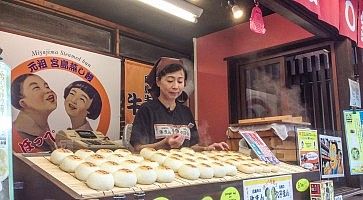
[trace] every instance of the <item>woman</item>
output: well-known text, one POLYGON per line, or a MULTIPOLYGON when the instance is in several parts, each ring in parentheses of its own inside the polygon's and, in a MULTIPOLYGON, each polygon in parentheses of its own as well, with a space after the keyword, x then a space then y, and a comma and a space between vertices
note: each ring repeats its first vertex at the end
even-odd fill
POLYGON ((71 121, 72 126, 71 129, 78 130, 93 130, 90 125, 86 118, 86 117, 90 119, 94 120, 98 118, 100 114, 102 106, 102 102, 99 94, 95 88, 87 82, 83 81, 75 81, 65 88, 64 93, 64 100, 65 98, 64 104, 66 112, 69 116, 71 121))
POLYGON ((177 59, 162 57, 157 61, 149 75, 148 74, 147 82, 151 88, 151 93, 154 99, 144 103, 136 114, 133 125, 130 142, 137 152, 146 147, 157 149, 167 149, 185 147, 190 147, 197 151, 218 149, 219 150, 225 150, 229 149, 228 145, 224 142, 220 143, 215 143, 206 147, 200 146, 198 145, 199 137, 193 115, 188 107, 175 100, 182 94, 187 78, 187 74, 184 68, 181 60, 177 59))
POLYGON ((54 138, 51 134, 48 122, 48 116, 57 108, 57 95, 49 87, 47 83, 39 76, 34 74, 23 74, 18 77, 12 82, 11 89, 11 96, 12 94, 11 102, 13 106, 20 111, 17 117, 13 123, 13 148, 15 152, 20 152, 27 153, 32 152, 49 151, 55 148, 54 138))

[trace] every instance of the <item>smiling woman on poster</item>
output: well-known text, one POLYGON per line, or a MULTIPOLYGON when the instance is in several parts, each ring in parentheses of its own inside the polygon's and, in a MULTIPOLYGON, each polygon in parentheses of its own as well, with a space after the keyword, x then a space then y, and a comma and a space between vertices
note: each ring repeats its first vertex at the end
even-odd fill
POLYGON ((55 148, 54 138, 51 134, 48 122, 48 117, 57 107, 57 95, 40 76, 33 74, 24 74, 17 77, 11 84, 11 102, 13 106, 20 111, 13 123, 13 150, 16 152, 21 152, 25 153, 47 151, 51 150, 55 148))
POLYGON ((102 102, 99 94, 95 88, 87 82, 83 81, 75 81, 66 87, 64 91, 64 100, 65 98, 64 104, 66 112, 70 118, 72 124, 71 129, 78 130, 93 130, 88 121, 87 118, 94 120, 98 118, 100 114, 102 107, 102 102))

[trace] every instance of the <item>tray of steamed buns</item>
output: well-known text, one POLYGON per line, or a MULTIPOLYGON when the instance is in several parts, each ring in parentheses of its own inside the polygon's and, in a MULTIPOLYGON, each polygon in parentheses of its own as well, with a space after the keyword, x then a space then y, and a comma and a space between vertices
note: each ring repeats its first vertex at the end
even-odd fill
POLYGON ((307 171, 300 167, 287 164, 282 162, 276 165, 266 163, 238 152, 226 151, 213 151, 195 152, 190 148, 186 148, 167 150, 157 150, 149 148, 142 149, 139 154, 133 154, 129 151, 125 149, 118 149, 113 151, 109 149, 100 149, 95 152, 87 149, 81 149, 74 152, 67 149, 60 148, 53 151, 50 156, 44 157, 26 157, 32 162, 50 174, 80 195, 85 196, 94 194, 111 195, 121 193, 125 194, 140 191, 154 190, 173 187, 180 187, 188 185, 203 184, 215 182, 222 182, 275 175, 305 172, 307 171))

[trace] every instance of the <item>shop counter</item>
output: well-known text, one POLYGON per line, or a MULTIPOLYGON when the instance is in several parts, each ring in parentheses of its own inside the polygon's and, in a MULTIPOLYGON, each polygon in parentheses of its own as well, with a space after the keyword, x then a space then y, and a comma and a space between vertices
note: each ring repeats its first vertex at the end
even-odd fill
POLYGON ((15 191, 15 199, 59 199, 61 200, 68 199, 154 199, 157 197, 164 197, 168 199, 180 199, 184 200, 201 199, 208 196, 214 199, 220 199, 223 192, 227 188, 234 187, 240 194, 241 199, 243 199, 243 180, 255 179, 265 177, 291 175, 294 200, 309 198, 309 190, 302 192, 298 192, 295 186, 297 181, 304 178, 310 181, 315 181, 320 179, 319 172, 315 172, 301 171, 301 168, 297 166, 291 166, 292 172, 282 171, 277 173, 249 174, 239 173, 235 176, 227 176, 223 178, 201 179, 192 181, 176 176, 176 179, 170 183, 155 183, 151 185, 137 185, 131 188, 123 188, 115 187, 111 190, 107 191, 97 191, 90 188, 83 182, 75 178, 73 174, 64 172, 49 161, 49 154, 14 154, 14 181, 19 187, 15 191))

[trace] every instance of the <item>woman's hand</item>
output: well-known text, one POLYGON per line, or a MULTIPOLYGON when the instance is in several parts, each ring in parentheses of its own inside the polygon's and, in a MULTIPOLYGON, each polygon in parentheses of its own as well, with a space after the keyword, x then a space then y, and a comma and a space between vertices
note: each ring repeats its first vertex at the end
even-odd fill
POLYGON ((221 143, 214 143, 208 146, 207 149, 208 150, 229 150, 229 146, 228 144, 224 142, 219 142, 221 143))
POLYGON ((329 164, 325 166, 323 170, 325 175, 330 174, 332 174, 332 170, 329 164))
POLYGON ((185 139, 185 136, 181 134, 173 134, 167 137, 166 138, 166 142, 170 147, 171 148, 177 148, 181 147, 185 139))

